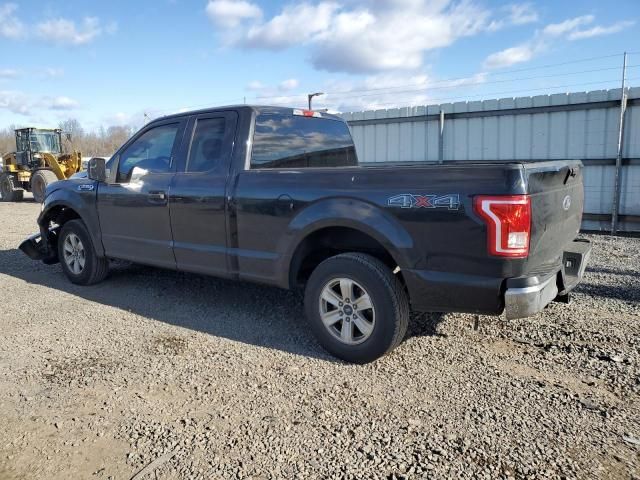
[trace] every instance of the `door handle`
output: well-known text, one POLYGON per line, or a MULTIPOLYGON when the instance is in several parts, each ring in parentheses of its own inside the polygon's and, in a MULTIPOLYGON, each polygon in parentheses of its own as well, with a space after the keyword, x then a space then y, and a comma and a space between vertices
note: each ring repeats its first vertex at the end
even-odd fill
POLYGON ((286 210, 293 210, 294 208, 294 203, 293 199, 290 195, 286 194, 282 194, 278 197, 278 201, 281 207, 282 208, 286 210))
POLYGON ((152 203, 156 203, 165 204, 167 203, 167 197, 165 192, 163 191, 150 191, 148 194, 148 201, 152 203))

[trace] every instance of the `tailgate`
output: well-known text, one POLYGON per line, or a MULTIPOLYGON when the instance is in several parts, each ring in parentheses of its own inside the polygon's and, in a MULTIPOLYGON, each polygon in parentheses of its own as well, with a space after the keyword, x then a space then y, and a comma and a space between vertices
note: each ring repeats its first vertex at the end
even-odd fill
POLYGON ((570 161, 553 161, 524 164, 527 189, 531 199, 532 224, 529 259, 527 267, 528 273, 546 273, 561 264, 563 250, 575 239, 580 229, 584 200, 582 169, 582 162, 578 160, 570 161))

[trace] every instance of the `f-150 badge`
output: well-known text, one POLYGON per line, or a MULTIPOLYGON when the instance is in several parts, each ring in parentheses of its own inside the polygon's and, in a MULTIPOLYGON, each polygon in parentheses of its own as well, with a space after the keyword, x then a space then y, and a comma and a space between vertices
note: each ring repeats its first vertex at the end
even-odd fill
POLYGON ((460 203, 458 194, 432 195, 406 194, 399 194, 388 199, 388 205, 393 207, 410 208, 427 208, 431 209, 440 208, 446 208, 450 210, 458 210, 460 203))

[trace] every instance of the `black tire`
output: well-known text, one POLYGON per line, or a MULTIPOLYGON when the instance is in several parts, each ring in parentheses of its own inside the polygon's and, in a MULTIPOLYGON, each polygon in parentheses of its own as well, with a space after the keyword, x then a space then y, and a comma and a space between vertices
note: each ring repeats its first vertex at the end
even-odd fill
MULTIPOLYGON (((372 256, 360 253, 345 253, 330 258, 322 262, 311 274, 305 290, 305 304, 306 316, 313 332, 321 345, 331 354, 348 362, 363 364, 376 360, 398 346, 405 337, 409 320, 410 309, 408 297, 402 284, 387 266, 372 256), (325 327, 321 317, 322 295, 328 285, 340 278, 351 280, 367 294, 371 301, 375 313, 373 329, 362 343, 354 344, 347 344, 337 338, 330 327, 325 327)), ((341 319, 340 325, 344 325, 341 319)))
MULTIPOLYGON (((58 255, 60 263, 65 274, 72 283, 80 285, 90 285, 101 282, 107 275, 109 267, 108 259, 97 255, 89 234, 84 224, 81 220, 71 220, 63 225, 58 238, 58 255), (75 262, 70 263, 65 255, 65 245, 67 245, 67 239, 71 240, 74 236, 79 240, 84 251, 84 262, 81 269, 74 268, 75 262)), ((78 262, 80 257, 75 258, 78 262)))
POLYGON ((45 194, 46 188, 49 184, 56 182, 58 179, 54 172, 50 170, 36 170, 31 176, 30 184, 32 193, 35 201, 39 203, 43 203, 45 198, 45 194))
POLYGON ((0 175, 0 201, 7 202, 15 202, 23 200, 23 189, 16 187, 16 183, 14 175, 8 173, 4 173, 0 175))

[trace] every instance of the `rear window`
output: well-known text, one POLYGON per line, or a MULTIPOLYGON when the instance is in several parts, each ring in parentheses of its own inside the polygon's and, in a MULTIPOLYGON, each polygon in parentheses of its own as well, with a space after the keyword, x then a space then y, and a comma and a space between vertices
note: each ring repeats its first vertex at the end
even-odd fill
POLYGON ((251 162, 251 168, 345 167, 358 165, 355 150, 348 127, 344 122, 330 119, 276 114, 259 114, 256 119, 251 162))

